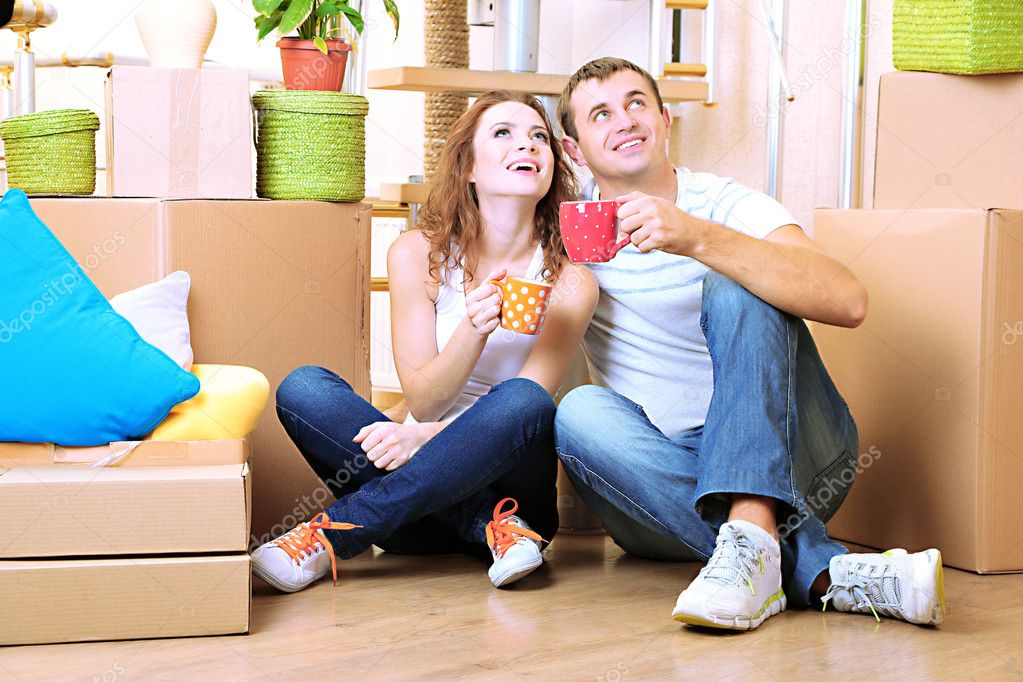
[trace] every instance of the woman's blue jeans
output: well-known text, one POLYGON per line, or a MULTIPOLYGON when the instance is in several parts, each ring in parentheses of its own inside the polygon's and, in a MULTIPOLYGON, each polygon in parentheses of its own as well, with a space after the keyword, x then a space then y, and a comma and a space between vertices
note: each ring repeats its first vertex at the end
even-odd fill
POLYGON ((390 420, 353 391, 347 382, 326 368, 308 366, 292 371, 277 389, 277 416, 300 451, 338 500, 326 510, 331 520, 364 526, 350 531, 325 531, 338 557, 345 559, 356 556, 374 544, 386 550, 411 554, 466 553, 489 557, 484 528, 492 518, 495 505, 506 496, 518 500, 520 516, 548 542, 557 531, 556 460, 553 441, 554 404, 548 393, 531 379, 514 378, 498 384, 428 442, 403 466, 391 472, 378 469, 352 439, 366 424, 390 420))
POLYGON ((857 473, 857 433, 851 415, 824 368, 805 323, 769 305, 735 282, 713 271, 704 278, 701 323, 713 364, 713 395, 704 425, 670 438, 653 425, 639 405, 609 389, 595 386, 579 386, 561 401, 555 421, 558 453, 580 496, 595 510, 614 541, 631 554, 654 559, 706 561, 714 550, 717 531, 729 514, 731 494, 751 494, 777 499, 782 552, 783 585, 792 604, 808 605, 811 585, 833 557, 848 550, 828 538, 824 524, 843 501, 857 473))

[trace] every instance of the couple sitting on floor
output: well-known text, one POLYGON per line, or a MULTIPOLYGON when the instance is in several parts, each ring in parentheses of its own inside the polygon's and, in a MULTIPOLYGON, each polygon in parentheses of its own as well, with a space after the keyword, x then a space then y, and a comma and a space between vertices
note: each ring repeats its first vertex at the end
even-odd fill
POLYGON ((828 376, 802 318, 855 328, 866 314, 867 293, 851 272, 818 249, 777 201, 728 179, 671 166, 666 151, 670 120, 650 74, 623 59, 605 58, 588 63, 572 76, 557 110, 566 136, 557 142, 543 107, 531 96, 501 91, 484 94, 454 125, 417 228, 399 236, 388 253, 395 362, 410 415, 402 424, 394 422, 353 392, 348 382, 326 368, 302 367, 287 377, 277 392, 278 417, 308 462, 338 497, 326 511, 253 552, 254 572, 281 590, 296 592, 336 570, 335 557, 352 558, 374 545, 399 554, 469 553, 491 558, 489 578, 498 587, 518 581, 543 563, 541 551, 558 529, 555 482, 559 457, 580 495, 597 512, 611 538, 630 555, 663 560, 697 560, 707 564, 676 600, 674 619, 697 626, 752 630, 791 603, 807 607, 819 598, 841 611, 890 616, 921 624, 941 623, 944 598, 939 551, 852 554, 828 537, 824 525, 845 496, 857 466, 857 432, 847 407, 828 376), (579 199, 618 199, 621 231, 631 240, 611 262, 582 265, 569 262, 559 232, 559 203, 579 199), (546 320, 536 336, 499 328, 502 298, 495 280, 518 275, 553 285, 546 320), (594 384, 569 391, 556 410, 553 399, 582 341, 594 384), (579 192, 569 160, 590 169, 595 179, 579 192))

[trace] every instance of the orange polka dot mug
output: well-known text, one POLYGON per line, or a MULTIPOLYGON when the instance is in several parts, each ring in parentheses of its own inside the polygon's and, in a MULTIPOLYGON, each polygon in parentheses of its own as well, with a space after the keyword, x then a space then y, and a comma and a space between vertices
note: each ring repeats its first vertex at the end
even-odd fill
POLYGON ((545 318, 552 287, 544 282, 517 277, 507 277, 502 280, 490 280, 499 287, 502 296, 501 313, 501 327, 511 331, 531 335, 539 333, 545 318))
POLYGON ((619 226, 617 212, 622 203, 615 201, 574 201, 561 203, 559 209, 559 222, 561 234, 568 255, 571 261, 577 263, 589 263, 606 262, 612 259, 620 249, 630 243, 629 236, 616 243, 619 226))

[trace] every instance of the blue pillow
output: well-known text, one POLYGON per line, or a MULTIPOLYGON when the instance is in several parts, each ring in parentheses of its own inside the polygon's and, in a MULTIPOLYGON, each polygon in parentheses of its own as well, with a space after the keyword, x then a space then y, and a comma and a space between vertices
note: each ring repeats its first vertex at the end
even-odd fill
POLYGON ((0 441, 49 442, 70 446, 102 445, 114 441, 139 439, 156 427, 175 405, 196 395, 200 387, 198 378, 182 369, 159 349, 143 341, 131 324, 116 312, 59 241, 32 211, 25 193, 13 188, 0 199, 0 441))

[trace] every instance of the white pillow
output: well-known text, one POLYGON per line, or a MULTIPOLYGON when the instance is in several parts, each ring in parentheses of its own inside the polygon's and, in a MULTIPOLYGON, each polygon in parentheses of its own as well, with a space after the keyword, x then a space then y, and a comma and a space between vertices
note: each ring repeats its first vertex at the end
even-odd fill
POLYGON ((193 353, 190 343, 190 332, 187 314, 187 303, 190 287, 190 278, 187 272, 177 271, 161 280, 115 296, 109 301, 116 312, 128 320, 144 340, 163 351, 185 370, 190 370, 193 362, 193 353))

